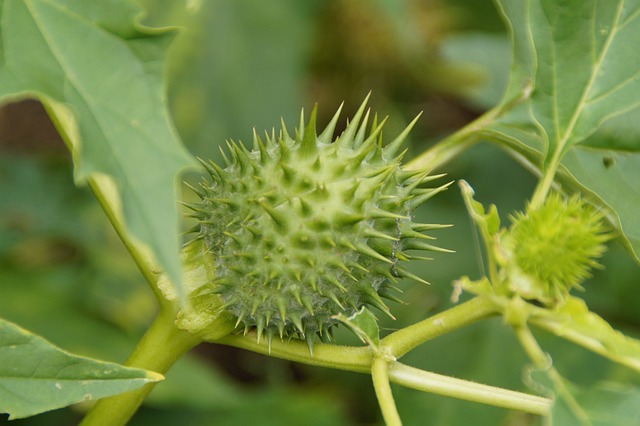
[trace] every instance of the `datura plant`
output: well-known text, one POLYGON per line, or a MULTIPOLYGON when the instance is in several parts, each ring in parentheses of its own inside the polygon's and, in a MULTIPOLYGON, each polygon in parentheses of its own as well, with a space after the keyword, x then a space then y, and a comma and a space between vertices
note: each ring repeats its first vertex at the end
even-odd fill
POLYGON ((240 143, 230 143, 223 167, 213 162, 203 162, 210 176, 196 191, 202 202, 189 205, 198 221, 197 239, 202 240, 214 266, 213 279, 207 289, 222 298, 223 305, 245 329, 256 328, 258 341, 265 332, 270 341, 275 333, 282 337, 297 334, 311 342, 315 335, 326 341, 338 314, 351 315, 363 306, 373 306, 388 315, 383 298, 396 299, 398 278, 406 277, 425 282, 402 266, 406 261, 423 257, 419 251, 442 250, 428 242, 432 238, 422 232, 442 226, 413 222, 412 213, 420 205, 447 186, 427 187, 427 183, 438 177, 421 170, 403 171, 400 166, 407 129, 388 145, 383 147, 381 135, 384 121, 380 123, 374 118, 370 134, 367 130, 369 114, 363 117, 364 103, 346 129, 336 140, 331 141, 340 111, 320 135, 316 133, 316 109, 305 127, 303 116, 293 138, 283 125, 278 137, 267 135, 264 140, 255 134, 251 151, 240 143))
MULTIPOLYGON (((615 424, 621 426, 640 424, 640 389, 629 383, 578 385, 570 382, 532 331, 533 326, 640 374, 640 341, 616 330, 579 297, 593 285, 606 290, 608 283, 588 282, 610 240, 615 238, 639 261, 640 149, 636 135, 640 78, 630 47, 640 45, 640 0, 601 2, 593 0, 495 0, 512 42, 513 62, 502 100, 470 123, 421 151, 415 144, 416 157, 405 162, 405 141, 416 120, 396 137, 382 140, 384 122, 366 110, 367 99, 337 136, 340 109, 321 132, 316 131, 316 109, 291 133, 283 123, 280 131, 254 136, 251 144, 230 142, 218 161, 201 160, 203 178, 185 204, 191 217, 180 256, 174 182, 179 170, 198 163, 180 144, 170 122, 160 81, 162 58, 170 38, 166 31, 149 29, 136 22, 137 13, 126 0, 106 0, 102 2, 0 0, 0 40, 4 41, 0 64, 0 101, 32 94, 42 101, 73 156, 77 181, 86 181, 154 294, 159 313, 123 366, 72 355, 13 323, 0 318, 0 412, 19 418, 98 398, 82 422, 86 426, 125 424, 168 369, 189 350, 203 342, 231 346, 301 363, 370 375, 384 422, 393 426, 402 424, 390 384, 530 414, 518 417, 508 414, 510 423, 540 424, 539 416, 555 426, 615 424), (532 195, 522 197, 522 211, 504 213, 511 223, 502 226, 497 206, 484 207, 467 181, 458 181, 467 210, 480 234, 479 266, 473 277, 454 275, 451 303, 443 302, 436 313, 422 312, 423 302, 396 312, 423 319, 390 332, 379 327, 379 320, 394 316, 386 301, 402 301, 403 280, 426 283, 429 267, 418 273, 415 261, 446 250, 431 241, 443 225, 429 219, 431 198, 449 187, 440 171, 446 163, 481 140, 497 144, 539 178, 532 195), (435 373, 400 362, 404 355, 434 338, 497 316, 491 327, 506 327, 531 362, 519 391, 435 373), (349 347, 333 336, 340 324, 363 342, 349 347), (631 135, 620 141, 619 127, 631 135)), ((436 255, 457 268, 456 254, 436 255)), ((410 359, 429 365, 434 358, 415 356, 410 359)), ((491 423, 505 423, 505 411, 491 423)), ((488 351, 503 351, 503 347, 484 345, 488 351)), ((492 352, 479 358, 496 362, 492 352)), ((206 402, 198 393, 198 410, 206 402)), ((412 422, 428 424, 427 417, 412 422)))

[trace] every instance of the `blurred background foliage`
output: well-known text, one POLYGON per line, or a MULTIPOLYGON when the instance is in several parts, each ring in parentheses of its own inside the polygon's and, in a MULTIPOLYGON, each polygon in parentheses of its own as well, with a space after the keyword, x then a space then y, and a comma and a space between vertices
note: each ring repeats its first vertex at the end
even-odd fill
MULTIPOLYGON (((509 48, 503 25, 490 1, 398 0, 243 0, 138 0, 147 13, 142 22, 150 26, 179 26, 167 60, 168 99, 177 129, 194 156, 218 158, 218 146, 228 139, 250 141, 253 127, 260 133, 279 127, 281 116, 291 130, 297 123, 300 107, 319 103, 319 126, 323 126, 344 100, 343 122, 372 90, 371 109, 390 119, 384 133, 391 138, 421 111, 425 111, 411 137, 410 157, 465 124, 496 103, 508 76, 509 48)), ((68 350, 115 362, 123 362, 154 314, 155 305, 150 291, 88 190, 73 186, 72 162, 39 104, 29 100, 0 108, 0 315, 37 333, 68 350)), ((369 376, 312 368, 216 345, 202 345, 183 359, 168 374, 167 381, 156 388, 131 425, 247 425, 371 425, 382 424, 369 376)), ((463 275, 480 276, 478 242, 455 185, 419 210, 420 221, 455 224, 454 228, 437 232, 440 244, 456 251, 413 266, 414 271, 432 283, 431 287, 408 282, 403 287, 408 305, 391 304, 396 321, 381 318, 384 331, 395 330, 451 306, 451 281, 463 275)), ((526 390, 522 377, 526 360, 510 331, 496 318, 429 342, 406 356, 406 362, 425 369, 510 388, 526 390)), ((535 179, 500 149, 481 143, 446 166, 447 179, 465 179, 475 188, 478 201, 497 204, 506 224, 509 211, 522 208, 535 183, 535 179)), ((638 278, 640 270, 615 243, 604 260, 605 268, 586 284, 585 298, 592 309, 631 335, 640 332, 638 278)), ((536 417, 394 387, 398 407, 406 425, 538 425, 536 417)), ((609 378, 639 382, 631 372, 558 339, 540 334, 541 340, 562 373, 582 385, 609 378)), ((11 423, 15 425, 63 425, 76 423, 85 407, 78 406, 11 423)), ((340 343, 356 343, 344 330, 337 333, 340 343)))

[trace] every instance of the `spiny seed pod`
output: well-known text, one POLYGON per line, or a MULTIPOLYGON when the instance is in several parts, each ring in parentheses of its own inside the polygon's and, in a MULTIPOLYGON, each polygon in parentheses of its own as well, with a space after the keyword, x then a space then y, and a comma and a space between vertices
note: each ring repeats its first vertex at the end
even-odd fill
POLYGON ((375 117, 369 136, 366 131, 368 112, 360 126, 366 99, 342 135, 331 141, 340 110, 320 135, 316 135, 315 108, 306 127, 303 114, 294 137, 290 137, 284 125, 278 138, 272 135, 263 140, 254 133, 253 149, 249 150, 241 144, 229 143, 229 155, 224 154, 224 169, 213 162, 204 163, 212 181, 205 180, 196 191, 202 201, 190 206, 199 222, 198 235, 214 258, 215 278, 212 287, 222 298, 225 308, 237 318, 236 327, 255 328, 259 340, 264 332, 270 340, 277 333, 282 336, 300 335, 310 342, 315 334, 326 340, 338 313, 351 314, 364 305, 371 305, 389 313, 382 297, 396 300, 393 284, 402 276, 425 282, 401 266, 401 262, 421 257, 411 253, 415 250, 442 250, 427 241, 432 238, 421 232, 444 226, 411 222, 411 215, 415 208, 449 185, 424 189, 423 184, 437 178, 424 171, 405 171, 400 168, 401 145, 415 121, 391 143, 383 149, 380 135, 384 122, 377 124, 375 117))
POLYGON ((590 270, 600 266, 596 260, 607 250, 604 244, 612 236, 605 232, 602 215, 576 196, 564 200, 559 193, 552 193, 547 198, 543 205, 535 209, 529 209, 526 214, 518 213, 511 218, 512 225, 508 233, 503 238, 503 244, 509 254, 508 268, 512 289, 526 298, 536 299, 548 305, 564 300, 571 288, 580 286, 583 281, 590 276, 590 270))

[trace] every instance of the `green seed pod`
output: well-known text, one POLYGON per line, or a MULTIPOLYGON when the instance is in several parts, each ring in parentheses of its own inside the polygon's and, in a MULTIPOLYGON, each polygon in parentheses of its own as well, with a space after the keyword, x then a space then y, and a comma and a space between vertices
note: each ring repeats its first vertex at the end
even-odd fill
POLYGON ((547 198, 544 204, 536 209, 529 209, 526 214, 518 213, 511 218, 512 225, 509 231, 501 238, 507 253, 507 270, 512 290, 526 298, 535 299, 548 305, 563 301, 572 287, 578 287, 590 274, 591 269, 600 266, 596 260, 607 250, 604 244, 611 236, 605 232, 602 215, 576 196, 564 200, 559 193, 552 193, 547 198))
POLYGON ((412 222, 411 215, 414 209, 446 187, 426 188, 422 185, 436 178, 423 171, 405 171, 400 168, 400 147, 413 123, 392 142, 383 149, 380 135, 383 124, 374 122, 369 135, 366 131, 368 114, 362 119, 366 100, 341 136, 331 141, 340 110, 321 134, 316 135, 315 108, 306 127, 303 118, 293 138, 284 126, 278 138, 268 135, 264 140, 254 134, 252 151, 238 143, 229 143, 229 155, 224 155, 224 168, 212 162, 204 163, 212 181, 203 181, 197 191, 202 201, 190 206, 199 222, 198 235, 214 259, 215 277, 211 288, 222 297, 225 308, 237 318, 236 327, 255 328, 259 339, 265 332, 270 340, 273 335, 300 335, 310 342, 315 334, 326 340, 331 327, 337 321, 331 317, 340 313, 351 314, 364 305, 372 305, 388 313, 383 297, 395 299, 393 284, 402 276, 424 281, 401 266, 404 261, 414 258, 413 250, 438 250, 422 232, 443 226, 412 222))

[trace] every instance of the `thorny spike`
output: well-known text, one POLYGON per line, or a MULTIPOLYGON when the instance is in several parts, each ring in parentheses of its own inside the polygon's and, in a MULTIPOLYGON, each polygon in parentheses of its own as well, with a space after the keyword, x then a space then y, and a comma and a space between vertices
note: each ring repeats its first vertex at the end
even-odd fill
POLYGON ((277 225, 279 229, 284 230, 288 229, 288 219, 285 214, 284 214, 267 204, 266 200, 260 199, 257 201, 262 208, 273 220, 276 225, 277 225))
POLYGON ((354 115, 351 121, 341 136, 334 142, 346 148, 351 148, 358 126, 367 104, 369 98, 371 93, 369 93, 357 111, 354 115))
POLYGON ((380 254, 364 243, 360 243, 355 246, 357 251, 362 254, 382 261, 386 263, 393 264, 393 261, 387 258, 380 254))
POLYGON ((312 333, 307 333, 306 337, 305 335, 305 340, 307 344, 310 356, 313 357, 313 337, 312 333))
POLYGON ((265 145, 262 140, 258 135, 254 126, 253 133, 253 149, 259 152, 260 156, 260 162, 261 166, 265 166, 268 162, 269 158, 268 152, 265 145))
POLYGON ((288 162, 290 161, 291 153, 286 141, 284 139, 280 139, 278 140, 279 152, 279 160, 283 163, 288 162))
POLYGON ((403 242, 403 246, 405 250, 419 250, 439 252, 448 253, 454 253, 454 251, 446 249, 426 243, 425 241, 416 239, 410 239, 405 242, 403 242))
POLYGON ((374 125, 369 136, 363 143, 363 145, 376 145, 377 143, 378 138, 388 118, 389 117, 386 117, 382 120, 380 124, 376 126, 375 124, 377 120, 377 114, 374 120, 374 125))
POLYGON ((329 275, 325 277, 325 280, 332 284, 342 292, 344 293, 347 292, 347 289, 334 277, 330 275, 329 275))
POLYGON ((378 294, 382 297, 395 302, 405 305, 407 303, 394 294, 388 291, 387 288, 383 288, 379 290, 378 294))
MULTIPOLYGON (((307 127, 301 127, 301 132, 303 128, 304 130, 302 138, 298 152, 300 154, 300 158, 309 158, 318 153, 316 137, 316 126, 317 108, 317 104, 315 104, 312 110, 310 118, 307 127)), ((301 115, 301 120, 305 119, 301 115)))
POLYGON ((383 155, 388 159, 394 158, 404 142, 409 133, 412 129, 422 114, 421 111, 409 124, 394 140, 383 149, 383 155))
POLYGON ((390 312, 388 307, 381 298, 376 291, 369 287, 364 293, 364 296, 368 303, 374 306, 394 320, 396 319, 390 312))
POLYGON ((344 105, 344 101, 338 109, 329 123, 323 131, 318 137, 319 141, 325 144, 330 144, 333 138, 334 131, 342 109, 344 105))
POLYGON ((226 167, 230 167, 232 164, 227 155, 222 147, 223 146, 219 146, 219 149, 224 163, 226 167))
POLYGON ((300 315, 296 313, 291 313, 289 317, 292 323, 299 332, 304 338, 305 335, 305 330, 303 325, 301 319, 300 315))
POLYGON ((360 147, 364 141, 365 140, 366 130, 369 118, 370 112, 370 108, 368 108, 366 113, 359 128, 354 140, 353 145, 354 149, 360 147))
POLYGON ((328 297, 342 310, 346 309, 345 308, 336 295, 333 291, 334 290, 328 290, 324 292, 324 295, 328 297))
POLYGON ((264 319, 262 316, 258 316, 258 318, 256 318, 256 334, 257 336, 256 341, 259 345, 264 331, 265 323, 264 319))
POLYGON ((280 320, 285 321, 287 317, 286 314, 286 305, 284 300, 282 297, 278 297, 275 302, 277 306, 279 314, 280 314, 280 320))
POLYGON ((397 266, 396 269, 398 275, 404 278, 408 278, 419 282, 425 284, 430 285, 430 283, 418 276, 401 267, 397 266))
POLYGON ((428 189, 418 190, 415 191, 417 195, 409 200, 412 209, 416 208, 437 194, 447 189, 454 181, 448 183, 437 188, 432 189, 428 189))
POLYGON ((418 223, 414 223, 410 225, 412 230, 419 232, 429 231, 432 230, 450 228, 454 226, 451 224, 430 224, 418 223))
POLYGON ((396 242, 400 240, 399 239, 393 236, 377 230, 374 228, 365 228, 363 231, 363 235, 367 237, 374 238, 379 238, 388 240, 396 242))
POLYGON ((390 212, 376 207, 370 209, 369 216, 373 218, 398 219, 402 220, 406 220, 411 219, 407 216, 401 215, 390 212))

